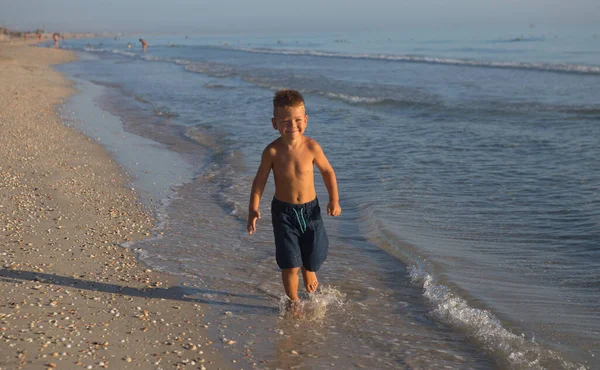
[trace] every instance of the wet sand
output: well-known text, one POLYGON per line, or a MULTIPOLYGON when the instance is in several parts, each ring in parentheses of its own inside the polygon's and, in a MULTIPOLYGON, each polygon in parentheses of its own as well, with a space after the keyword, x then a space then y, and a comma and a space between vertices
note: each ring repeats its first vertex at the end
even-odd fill
POLYGON ((55 107, 75 92, 70 81, 52 69, 51 65, 72 61, 76 55, 68 51, 33 47, 18 41, 2 41, 0 47, 0 369, 72 369, 83 368, 144 369, 169 368, 206 369, 250 367, 252 363, 233 363, 226 349, 236 343, 223 343, 210 335, 203 315, 209 307, 186 296, 173 277, 152 271, 138 261, 133 252, 119 245, 149 235, 153 224, 152 216, 139 204, 135 190, 127 187, 129 179, 98 143, 62 123, 55 107))

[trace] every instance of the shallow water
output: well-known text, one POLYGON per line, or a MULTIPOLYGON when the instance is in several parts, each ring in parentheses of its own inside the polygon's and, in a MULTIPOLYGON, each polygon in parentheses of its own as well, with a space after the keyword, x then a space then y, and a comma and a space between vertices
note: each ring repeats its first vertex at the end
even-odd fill
MULTIPOLYGON (((161 222, 154 238, 133 245, 147 264, 180 275, 192 294, 199 294, 214 307, 215 330, 225 337, 252 348, 253 355, 274 368, 279 366, 409 368, 576 368, 597 366, 600 331, 600 258, 600 163, 600 126, 598 42, 589 30, 572 30, 558 37, 531 35, 522 44, 507 36, 460 37, 400 39, 383 34, 355 35, 291 35, 283 40, 268 36, 151 38, 147 54, 125 49, 128 40, 69 40, 66 46, 82 52, 80 61, 58 67, 76 79, 85 99, 110 114, 110 123, 125 127, 124 139, 111 145, 161 222), (264 194, 258 233, 250 237, 244 231, 249 188, 263 147, 277 136, 270 123, 272 91, 282 86, 300 88, 307 101, 309 124, 307 134, 321 143, 339 178, 343 215, 324 220, 331 240, 330 254, 319 275, 325 301, 342 294, 344 304, 331 304, 321 320, 289 320, 279 317, 280 279, 274 260, 268 208, 272 186, 264 194), (153 140, 143 161, 134 159, 137 136, 153 140)), ((76 96, 68 106, 70 122, 84 130, 108 131, 105 120, 91 117, 76 96)), ((320 180, 316 187, 322 202, 328 197, 320 180)))

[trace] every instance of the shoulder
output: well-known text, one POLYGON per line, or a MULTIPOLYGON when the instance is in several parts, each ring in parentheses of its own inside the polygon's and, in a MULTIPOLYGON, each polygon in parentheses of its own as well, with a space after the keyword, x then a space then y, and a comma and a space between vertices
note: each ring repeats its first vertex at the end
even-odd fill
POLYGON ((263 156, 275 156, 281 144, 280 143, 280 139, 278 138, 270 143, 266 146, 263 152, 263 156))
POLYGON ((322 149, 318 142, 315 140, 308 137, 305 137, 305 142, 304 144, 307 149, 311 152, 320 152, 323 150, 322 149))

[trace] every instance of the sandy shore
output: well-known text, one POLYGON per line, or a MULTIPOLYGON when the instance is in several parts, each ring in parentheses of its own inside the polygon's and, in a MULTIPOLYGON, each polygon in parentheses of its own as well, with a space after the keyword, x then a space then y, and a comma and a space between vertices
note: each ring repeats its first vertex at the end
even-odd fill
MULTIPOLYGON (((72 61, 76 56, 68 51, 31 47, 15 41, 0 43, 0 369, 46 369, 111 368, 115 369, 200 368, 240 368, 212 343, 218 338, 210 338, 203 317, 206 306, 187 299, 173 278, 153 272, 137 261, 133 253, 119 244, 148 235, 153 221, 138 203, 135 192, 125 187, 128 179, 100 145, 62 124, 54 106, 75 92, 68 80, 52 69, 50 65, 72 61)), ((228 343, 217 343, 226 349, 228 343)))

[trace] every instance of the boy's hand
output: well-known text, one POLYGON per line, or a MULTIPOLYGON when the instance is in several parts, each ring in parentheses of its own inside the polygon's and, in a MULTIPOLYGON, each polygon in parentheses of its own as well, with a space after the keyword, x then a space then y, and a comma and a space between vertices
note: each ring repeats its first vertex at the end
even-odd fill
POLYGON ((247 225, 247 230, 249 234, 251 234, 256 231, 256 221, 261 218, 260 217, 260 212, 257 210, 249 210, 248 220, 247 225))
POLYGON ((330 201, 327 206, 327 211, 328 215, 333 216, 337 216, 341 214, 341 208, 338 201, 330 201))

